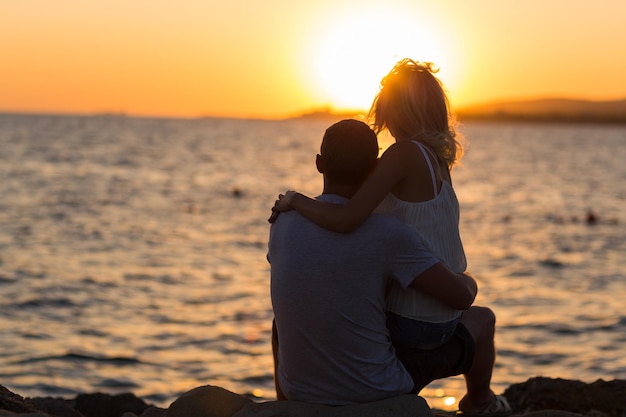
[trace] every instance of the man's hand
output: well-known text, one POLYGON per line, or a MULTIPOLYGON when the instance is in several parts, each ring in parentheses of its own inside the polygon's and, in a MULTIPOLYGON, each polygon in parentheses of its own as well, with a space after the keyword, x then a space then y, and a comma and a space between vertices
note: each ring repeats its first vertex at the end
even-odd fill
POLYGON ((475 279, 467 272, 458 274, 451 271, 442 263, 438 263, 418 276, 414 280, 410 285, 415 288, 433 297, 454 309, 459 310, 467 310, 473 303, 477 294, 478 288, 475 279))

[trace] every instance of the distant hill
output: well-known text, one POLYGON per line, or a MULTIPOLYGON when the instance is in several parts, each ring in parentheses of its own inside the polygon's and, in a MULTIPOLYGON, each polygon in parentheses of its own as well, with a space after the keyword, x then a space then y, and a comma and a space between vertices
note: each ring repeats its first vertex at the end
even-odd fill
MULTIPOLYGON (((455 109, 459 120, 524 121, 567 122, 600 123, 626 123, 626 100, 604 101, 598 101, 552 98, 545 99, 500 101, 467 106, 455 109)), ((353 118, 362 119, 368 111, 363 110, 338 111, 329 107, 313 110, 290 117, 290 119, 325 120, 331 122, 346 118, 353 118)))
POLYGON ((613 101, 596 101, 565 99, 554 99, 542 99, 518 101, 510 101, 496 102, 464 107, 455 110, 459 120, 492 120, 547 121, 614 123, 626 123, 626 99, 613 101))
POLYGON ((326 120, 330 122, 338 121, 344 119, 363 119, 366 112, 365 110, 339 111, 335 110, 331 108, 326 108, 319 110, 312 110, 308 112, 302 113, 295 116, 289 117, 289 119, 321 120, 326 120))

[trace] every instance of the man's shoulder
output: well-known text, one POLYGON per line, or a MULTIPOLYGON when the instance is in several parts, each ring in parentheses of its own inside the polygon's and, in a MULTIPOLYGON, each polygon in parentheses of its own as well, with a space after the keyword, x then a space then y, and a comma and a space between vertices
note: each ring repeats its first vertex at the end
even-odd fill
POLYGON ((284 231, 288 229, 300 229, 305 226, 312 223, 311 222, 295 210, 290 211, 281 212, 275 220, 270 227, 270 233, 275 232, 279 230, 284 231))

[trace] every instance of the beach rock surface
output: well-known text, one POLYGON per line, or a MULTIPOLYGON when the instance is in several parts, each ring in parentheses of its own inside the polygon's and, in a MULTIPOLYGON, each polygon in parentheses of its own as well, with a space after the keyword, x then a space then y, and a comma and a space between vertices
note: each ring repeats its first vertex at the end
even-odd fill
POLYGON ((70 400, 59 398, 46 397, 24 398, 0 385, 0 417, 20 415, 18 416, 23 417, 119 417, 128 411, 139 416, 151 407, 141 399, 132 394, 109 395, 100 393, 88 394, 81 394, 70 400))
MULTIPOLYGON (((73 399, 67 399, 46 397, 24 398, 0 385, 0 417, 223 417, 428 417, 432 416, 447 417, 455 414, 438 410, 430 410, 425 400, 418 396, 406 395, 371 403, 339 407, 332 407, 289 401, 256 402, 246 397, 215 386, 202 386, 183 394, 166 409, 151 406, 132 394, 111 395, 99 393, 79 395, 73 399)), ((591 383, 560 379, 537 377, 523 383, 510 385, 503 394, 508 400, 516 415, 531 417, 626 417, 626 380, 598 381, 591 383)))
POLYGON ((614 380, 610 381, 598 380, 589 384, 579 381, 538 377, 519 384, 514 384, 507 388, 503 394, 517 414, 531 414, 535 417, 539 417, 535 412, 547 410, 562 410, 593 417, 626 417, 626 380, 614 380))

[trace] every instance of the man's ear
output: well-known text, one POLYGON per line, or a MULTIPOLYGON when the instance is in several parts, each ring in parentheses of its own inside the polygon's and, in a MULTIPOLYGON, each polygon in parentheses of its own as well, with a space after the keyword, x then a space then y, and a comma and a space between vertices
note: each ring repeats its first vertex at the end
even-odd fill
POLYGON ((318 172, 323 174, 325 170, 324 166, 324 162, 322 156, 319 154, 317 154, 316 157, 316 165, 318 172))

